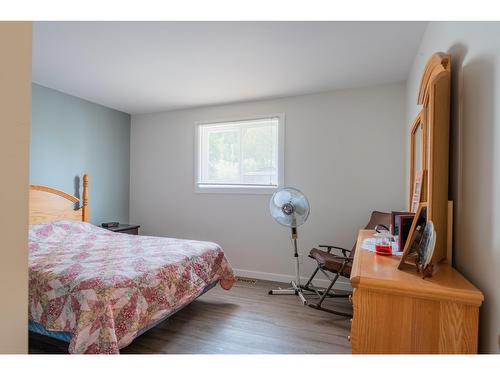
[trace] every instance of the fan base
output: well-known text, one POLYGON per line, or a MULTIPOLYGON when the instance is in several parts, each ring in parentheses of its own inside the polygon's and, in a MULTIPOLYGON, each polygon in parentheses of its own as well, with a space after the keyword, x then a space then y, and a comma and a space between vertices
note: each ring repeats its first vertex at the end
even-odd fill
POLYGON ((297 295, 299 298, 302 304, 306 306, 307 302, 302 292, 302 290, 293 280, 291 283, 291 287, 290 287, 286 289, 279 289, 271 290, 269 291, 269 295, 297 295))

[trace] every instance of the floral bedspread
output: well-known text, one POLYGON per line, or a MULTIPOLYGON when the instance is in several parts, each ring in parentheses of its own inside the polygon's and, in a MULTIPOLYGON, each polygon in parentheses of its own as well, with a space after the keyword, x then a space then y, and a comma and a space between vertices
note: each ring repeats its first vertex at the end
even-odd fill
POLYGON ((216 243, 115 233, 84 222, 59 221, 54 223, 30 225, 29 244, 29 318, 43 325, 47 330, 64 331, 73 333, 69 348, 70 353, 118 353, 119 349, 129 344, 141 329, 157 321, 196 298, 208 284, 218 281, 223 288, 230 289, 234 281, 233 272, 220 247, 216 243))

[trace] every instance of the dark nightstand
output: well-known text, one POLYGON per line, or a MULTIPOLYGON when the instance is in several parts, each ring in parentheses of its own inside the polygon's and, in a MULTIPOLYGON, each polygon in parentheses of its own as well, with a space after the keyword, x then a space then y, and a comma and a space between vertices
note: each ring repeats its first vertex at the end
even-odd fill
POLYGON ((125 233, 127 234, 138 235, 140 225, 124 224, 120 223, 117 227, 103 228, 114 232, 125 233))

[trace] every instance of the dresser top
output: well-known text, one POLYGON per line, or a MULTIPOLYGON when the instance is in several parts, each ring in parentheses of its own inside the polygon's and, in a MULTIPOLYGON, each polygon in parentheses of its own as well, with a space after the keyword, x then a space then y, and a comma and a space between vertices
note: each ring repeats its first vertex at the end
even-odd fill
POLYGON ((420 274, 416 272, 416 268, 408 264, 399 271, 398 266, 401 258, 397 256, 381 256, 362 248, 363 240, 374 235, 374 230, 360 230, 358 237, 353 266, 350 279, 353 288, 365 288, 392 294, 407 295, 426 299, 447 300, 459 302, 471 305, 480 306, 484 298, 480 290, 478 289, 456 270, 448 264, 442 263, 435 265, 432 277, 423 279, 420 274))

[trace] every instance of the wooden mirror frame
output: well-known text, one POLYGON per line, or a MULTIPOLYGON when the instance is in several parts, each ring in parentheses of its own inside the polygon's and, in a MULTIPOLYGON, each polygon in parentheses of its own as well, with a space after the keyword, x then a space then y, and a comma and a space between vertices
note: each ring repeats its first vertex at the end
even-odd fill
POLYGON ((50 187, 42 185, 30 185, 29 192, 29 224, 45 223, 60 220, 68 220, 89 222, 88 193, 88 177, 85 173, 83 177, 83 197, 81 206, 75 210, 75 204, 80 203, 80 199, 63 191, 50 187))
POLYGON ((450 122, 451 72, 451 56, 445 53, 439 52, 432 55, 425 66, 420 85, 417 103, 423 107, 412 125, 410 133, 410 170, 409 179, 410 185, 408 201, 411 209, 411 203, 415 178, 415 134, 422 123, 423 137, 424 141, 421 145, 421 158, 423 175, 421 203, 427 203, 427 220, 432 220, 436 233, 436 245, 433 258, 434 263, 450 257, 451 239, 449 229, 453 219, 450 214, 448 196, 449 174, 449 144, 450 122))

